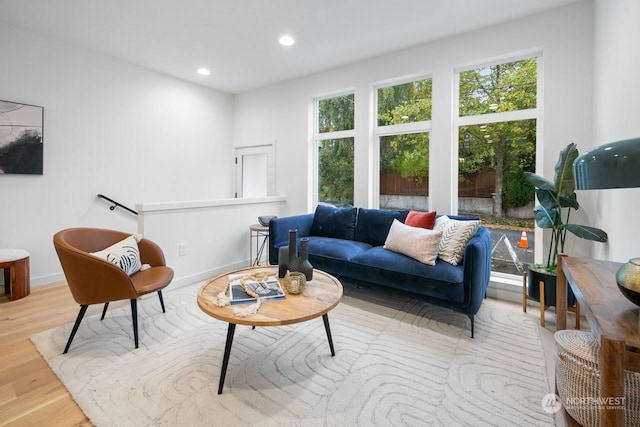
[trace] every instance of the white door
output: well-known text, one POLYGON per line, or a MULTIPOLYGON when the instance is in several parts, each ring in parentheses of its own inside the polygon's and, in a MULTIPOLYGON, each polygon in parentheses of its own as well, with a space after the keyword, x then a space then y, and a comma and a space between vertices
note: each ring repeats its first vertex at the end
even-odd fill
POLYGON ((242 147, 236 147, 236 197, 241 198, 257 198, 270 196, 274 195, 275 187, 275 141, 261 145, 242 147))

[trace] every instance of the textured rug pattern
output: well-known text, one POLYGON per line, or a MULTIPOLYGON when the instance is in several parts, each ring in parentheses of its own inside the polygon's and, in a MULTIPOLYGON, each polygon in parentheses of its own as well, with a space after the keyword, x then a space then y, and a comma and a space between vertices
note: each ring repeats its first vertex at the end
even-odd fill
POLYGON ((406 294, 385 290, 346 286, 343 301, 329 314, 336 353, 332 358, 321 318, 296 325, 264 328, 237 326, 223 394, 216 395, 227 329, 227 325, 202 313, 195 303, 199 284, 175 289, 165 293, 166 314, 161 313, 156 295, 145 297, 139 303, 140 349, 134 349, 129 305, 111 310, 102 322, 97 315, 84 320, 67 355, 60 355, 71 329, 71 324, 32 336, 32 341, 91 421, 98 426, 143 426, 160 425, 183 426, 292 426, 375 426, 400 425, 471 426, 554 425, 553 417, 544 412, 541 403, 547 391, 544 362, 537 324, 514 305, 487 299, 476 317, 476 337, 471 340, 467 317, 414 299, 406 294))

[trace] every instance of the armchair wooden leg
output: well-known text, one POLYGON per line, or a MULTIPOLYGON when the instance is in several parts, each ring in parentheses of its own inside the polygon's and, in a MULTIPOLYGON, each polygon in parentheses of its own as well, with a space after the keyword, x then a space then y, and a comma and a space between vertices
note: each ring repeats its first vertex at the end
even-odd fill
POLYGON ((103 309, 102 315, 100 320, 104 320, 104 318, 106 314, 109 304, 109 302, 106 302, 103 309))
POLYGON ((86 311, 88 307, 88 305, 80 305, 80 310, 75 322, 73 328, 64 350, 63 355, 67 353, 80 324, 86 311))
POLYGON ((159 289, 158 294, 161 305, 163 314, 164 313, 166 313, 165 308, 165 307, 163 299, 162 291, 160 290, 159 289))
POLYGON ((131 308, 132 316, 133 328, 134 336, 135 348, 137 349, 139 345, 138 344, 138 334, 137 303, 137 299, 131 299, 131 308))

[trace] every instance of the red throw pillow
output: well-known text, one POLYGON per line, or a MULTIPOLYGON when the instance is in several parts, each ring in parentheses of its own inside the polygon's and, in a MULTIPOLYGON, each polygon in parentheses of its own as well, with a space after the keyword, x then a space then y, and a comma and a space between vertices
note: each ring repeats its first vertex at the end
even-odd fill
POLYGON ((406 225, 428 229, 433 229, 437 212, 435 211, 426 212, 414 211, 410 211, 407 216, 405 222, 406 225))

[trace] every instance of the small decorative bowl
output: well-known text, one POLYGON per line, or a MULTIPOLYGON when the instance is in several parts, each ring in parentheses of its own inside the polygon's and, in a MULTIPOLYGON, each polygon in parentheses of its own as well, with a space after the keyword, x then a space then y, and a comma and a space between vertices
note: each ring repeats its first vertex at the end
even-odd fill
POLYGON ((305 274, 298 272, 287 272, 284 278, 284 285, 287 292, 293 294, 298 294, 302 293, 306 284, 306 279, 305 274))
POLYGON ((258 219, 259 223, 263 226, 268 226, 270 221, 273 219, 277 218, 277 216, 259 216, 258 219))

